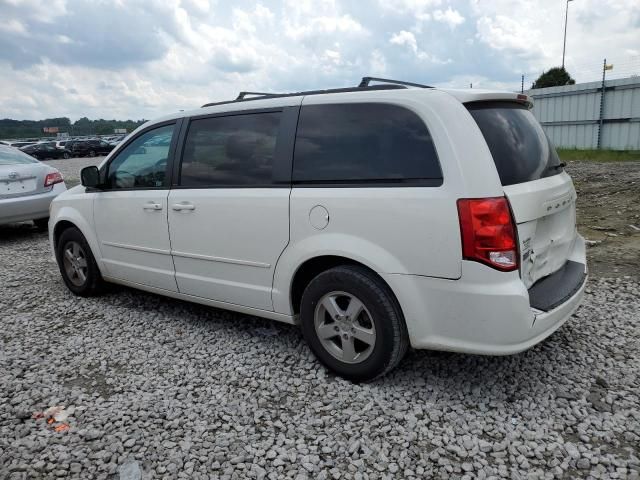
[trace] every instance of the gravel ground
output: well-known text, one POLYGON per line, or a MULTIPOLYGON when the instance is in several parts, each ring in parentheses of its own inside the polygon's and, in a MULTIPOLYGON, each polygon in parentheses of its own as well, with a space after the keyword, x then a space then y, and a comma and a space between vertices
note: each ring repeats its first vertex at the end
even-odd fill
POLYGON ((591 271, 601 276, 634 276, 636 280, 640 280, 640 162, 630 161, 626 162, 570 162, 567 169, 573 179, 578 195, 578 229, 590 243, 589 259, 591 271))
POLYGON ((67 292, 50 257, 46 235, 24 224, 0 228, 0 313, 0 479, 37 478, 128 479, 151 478, 513 478, 640 478, 640 285, 634 278, 592 278, 584 304, 567 324, 541 345, 513 357, 488 357, 423 351, 413 352, 388 376, 371 384, 353 385, 326 372, 313 358, 296 327, 169 299, 117 286, 101 298, 81 299, 67 292), (62 404, 70 416, 50 424, 32 414, 62 404), (67 423, 68 431, 53 431, 67 423))

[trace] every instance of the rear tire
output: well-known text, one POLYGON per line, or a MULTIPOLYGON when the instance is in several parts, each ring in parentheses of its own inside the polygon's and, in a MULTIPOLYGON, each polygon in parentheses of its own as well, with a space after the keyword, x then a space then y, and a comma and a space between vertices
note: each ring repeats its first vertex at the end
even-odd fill
POLYGON ((87 241, 80 231, 76 227, 65 229, 59 239, 56 248, 56 257, 60 272, 65 283, 69 290, 76 295, 86 297, 98 295, 104 289, 104 283, 98 267, 87 241))
POLYGON ((69 153, 65 152, 63 154, 63 158, 65 159, 69 159, 70 157, 69 153))
POLYGON ((47 218, 44 218, 33 220, 35 227, 40 231, 47 231, 48 227, 49 217, 45 217, 47 218))
POLYGON ((94 157, 96 156, 96 152, 93 150, 91 150, 88 155, 90 156, 88 157, 94 157))
POLYGON ((310 282, 302 296, 300 314, 303 334, 309 346, 321 363, 344 378, 356 382, 369 381, 386 374, 402 360, 409 346, 408 334, 400 307, 387 285, 377 276, 363 267, 346 265, 333 268, 321 273, 310 282))

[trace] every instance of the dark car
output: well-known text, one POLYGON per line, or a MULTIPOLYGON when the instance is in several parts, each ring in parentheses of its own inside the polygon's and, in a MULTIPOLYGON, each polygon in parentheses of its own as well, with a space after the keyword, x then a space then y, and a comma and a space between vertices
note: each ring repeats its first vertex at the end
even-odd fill
POLYGON ((36 141, 17 141, 19 142, 14 142, 10 143, 10 146, 14 147, 19 149, 28 146, 33 145, 37 143, 36 141))
POLYGON ((66 148, 69 150, 74 157, 85 156, 93 157, 97 156, 106 155, 113 150, 114 146, 102 140, 94 139, 88 140, 76 140, 67 142, 66 148))
POLYGON ((39 160, 43 160, 49 158, 55 159, 64 158, 66 159, 71 157, 71 152, 66 149, 56 148, 55 143, 43 143, 30 145, 20 148, 21 151, 39 160))

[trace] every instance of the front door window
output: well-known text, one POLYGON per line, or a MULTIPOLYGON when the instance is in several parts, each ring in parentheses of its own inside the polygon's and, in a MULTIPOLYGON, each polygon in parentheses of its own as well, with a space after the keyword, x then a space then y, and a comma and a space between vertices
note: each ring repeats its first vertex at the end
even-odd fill
POLYGON ((160 188, 166 186, 166 173, 168 156, 174 129, 174 125, 167 125, 147 132, 141 135, 123 149, 110 164, 107 173, 107 183, 110 189, 144 188, 160 188))

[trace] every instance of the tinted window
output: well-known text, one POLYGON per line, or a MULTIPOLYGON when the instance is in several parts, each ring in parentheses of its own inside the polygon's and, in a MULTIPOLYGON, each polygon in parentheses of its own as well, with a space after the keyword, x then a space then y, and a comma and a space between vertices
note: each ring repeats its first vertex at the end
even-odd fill
POLYGON ((478 125, 487 143, 493 157, 502 185, 506 186, 535 180, 560 173, 562 169, 556 151, 540 125, 533 115, 526 107, 516 104, 491 102, 466 105, 478 125))
POLYGON ((192 187, 227 186, 256 186, 272 184, 273 164, 281 113, 257 113, 193 120, 190 124, 185 144, 181 168, 180 185, 192 187))
POLYGON ((428 180, 442 180, 442 174, 431 136, 422 120, 414 113, 399 106, 384 104, 332 104, 306 106, 302 108, 298 125, 294 158, 293 180, 300 182, 354 182, 369 181, 394 182, 428 180))
POLYGON ((167 161, 169 154, 169 149, 175 125, 167 125, 147 132, 139 136, 126 146, 108 166, 107 181, 110 188, 155 188, 165 186, 167 161))
POLYGON ((4 146, 0 145, 0 165, 30 164, 38 163, 36 160, 19 150, 13 147, 4 146))

